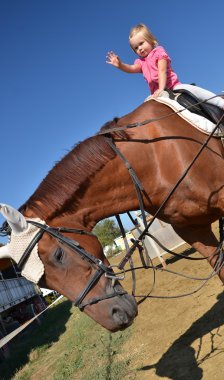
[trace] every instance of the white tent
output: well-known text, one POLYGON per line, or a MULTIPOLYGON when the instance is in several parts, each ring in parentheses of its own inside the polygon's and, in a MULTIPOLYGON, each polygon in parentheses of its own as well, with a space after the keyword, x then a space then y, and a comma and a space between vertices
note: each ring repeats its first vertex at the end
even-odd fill
MULTIPOLYGON (((165 223, 158 219, 155 220, 150 227, 148 231, 153 236, 163 245, 170 250, 173 250, 179 247, 185 243, 175 232, 170 224, 165 223)), ((158 257, 162 264, 165 264, 164 260, 162 257, 166 252, 152 239, 147 235, 144 240, 145 246, 149 255, 151 259, 158 257)), ((133 234, 137 239, 141 232, 145 229, 141 214, 140 212, 135 212, 137 221, 138 223, 138 227, 132 231, 133 234)), ((147 223, 153 218, 149 215, 147 215, 147 223)))

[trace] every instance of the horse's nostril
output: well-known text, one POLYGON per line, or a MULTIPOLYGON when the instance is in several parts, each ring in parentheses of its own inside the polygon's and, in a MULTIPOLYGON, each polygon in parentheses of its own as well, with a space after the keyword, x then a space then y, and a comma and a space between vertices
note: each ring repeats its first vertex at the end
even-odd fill
POLYGON ((114 320, 114 321, 120 325, 125 325, 129 323, 129 319, 127 313, 118 306, 114 306, 112 309, 112 316, 114 320))

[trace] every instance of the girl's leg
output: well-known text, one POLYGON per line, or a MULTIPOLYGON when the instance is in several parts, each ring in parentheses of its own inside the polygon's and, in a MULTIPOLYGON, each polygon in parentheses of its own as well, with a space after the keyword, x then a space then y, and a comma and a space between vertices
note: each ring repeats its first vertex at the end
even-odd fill
POLYGON ((174 89, 185 89, 189 91, 194 95, 201 101, 203 101, 209 99, 208 101, 206 102, 212 104, 219 108, 224 109, 224 99, 223 99, 219 96, 216 97, 212 99, 210 99, 208 98, 214 97, 215 95, 215 94, 205 89, 201 88, 200 87, 188 84, 182 84, 174 86, 174 89))

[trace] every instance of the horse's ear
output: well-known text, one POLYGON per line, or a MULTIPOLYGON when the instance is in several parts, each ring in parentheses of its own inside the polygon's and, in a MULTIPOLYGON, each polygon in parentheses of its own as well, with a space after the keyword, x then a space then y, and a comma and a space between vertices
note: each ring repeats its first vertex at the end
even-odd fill
POLYGON ((25 218, 19 211, 12 207, 8 205, 4 204, 0 204, 0 211, 7 221, 11 228, 13 233, 16 235, 17 235, 21 233, 25 230, 26 230, 28 226, 27 222, 25 218))

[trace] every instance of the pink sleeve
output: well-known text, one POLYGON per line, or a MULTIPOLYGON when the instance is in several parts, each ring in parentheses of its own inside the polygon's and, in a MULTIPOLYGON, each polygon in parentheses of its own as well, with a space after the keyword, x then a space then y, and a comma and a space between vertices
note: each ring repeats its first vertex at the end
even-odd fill
POLYGON ((134 65, 137 64, 142 70, 142 63, 141 59, 137 59, 134 61, 134 65))
POLYGON ((170 57, 169 56, 165 50, 162 46, 158 46, 156 49, 156 53, 155 56, 157 61, 163 59, 168 60, 166 61, 171 61, 170 57))

